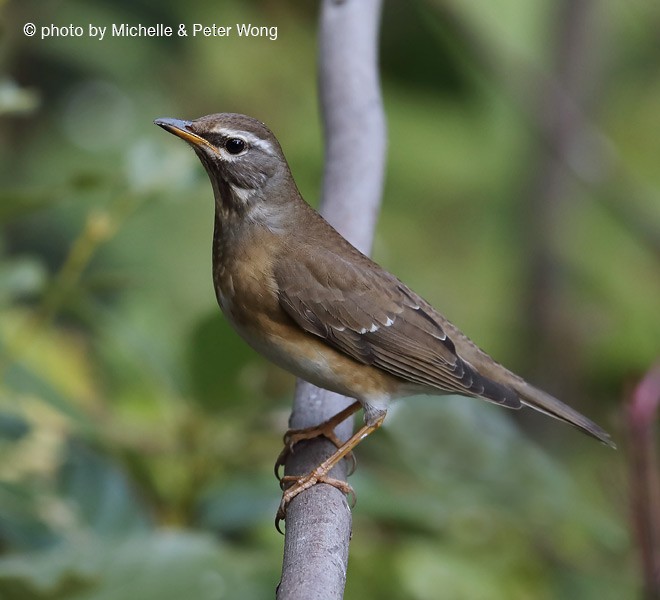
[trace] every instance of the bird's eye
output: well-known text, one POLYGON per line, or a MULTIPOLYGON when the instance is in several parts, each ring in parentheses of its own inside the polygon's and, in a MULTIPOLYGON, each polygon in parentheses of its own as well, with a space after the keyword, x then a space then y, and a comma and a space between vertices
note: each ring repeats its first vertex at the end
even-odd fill
POLYGON ((235 155, 239 154, 244 151, 246 147, 246 143, 243 139, 239 138, 230 138, 224 143, 225 148, 230 154, 235 155))

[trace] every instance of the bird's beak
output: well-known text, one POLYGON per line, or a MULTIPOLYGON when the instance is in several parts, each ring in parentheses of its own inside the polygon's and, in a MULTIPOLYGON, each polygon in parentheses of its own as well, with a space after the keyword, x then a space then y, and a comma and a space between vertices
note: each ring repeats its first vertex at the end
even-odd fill
POLYGON ((154 120, 154 123, 167 131, 179 137, 189 143, 194 147, 201 148, 205 147, 211 150, 212 152, 217 153, 217 149, 209 142, 204 138, 191 131, 192 122, 183 120, 167 118, 161 118, 154 120))

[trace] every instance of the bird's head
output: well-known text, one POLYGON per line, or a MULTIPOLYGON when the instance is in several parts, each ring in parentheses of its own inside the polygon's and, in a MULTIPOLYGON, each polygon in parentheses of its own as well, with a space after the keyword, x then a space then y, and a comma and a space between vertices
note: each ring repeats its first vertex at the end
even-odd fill
POLYGON ((217 202, 225 208, 256 220, 272 218, 272 214, 282 206, 291 195, 282 192, 288 192, 291 185, 295 186, 281 148, 274 134, 261 122, 245 115, 229 113, 217 113, 191 121, 163 118, 154 120, 155 124, 181 138, 190 144, 206 169, 212 184, 217 202))

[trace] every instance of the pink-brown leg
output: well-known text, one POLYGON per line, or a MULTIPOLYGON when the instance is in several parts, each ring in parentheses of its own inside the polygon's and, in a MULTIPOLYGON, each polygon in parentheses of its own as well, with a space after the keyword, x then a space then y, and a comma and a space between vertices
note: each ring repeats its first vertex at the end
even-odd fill
POLYGON ((276 529, 281 532, 279 524, 286 516, 286 509, 289 503, 300 493, 319 483, 326 483, 338 488, 345 493, 353 493, 352 488, 342 481, 326 477, 330 470, 347 455, 364 439, 380 427, 384 421, 385 412, 371 424, 366 424, 357 431, 352 437, 339 447, 337 451, 308 474, 301 476, 288 476, 281 481, 286 482, 291 481, 292 485, 285 489, 275 520, 276 529))
MULTIPOLYGON (((274 468, 275 475, 280 482, 285 479, 279 475, 280 467, 284 465, 287 458, 293 451, 294 445, 301 441, 313 439, 320 436, 324 436, 330 441, 339 449, 343 445, 333 430, 341 423, 351 416, 361 408, 361 404, 357 400, 355 402, 326 421, 318 425, 301 429, 292 429, 287 431, 284 436, 284 446, 277 459, 274 468)), ((355 458, 350 452, 347 456, 351 461, 351 466, 348 474, 352 474, 355 466, 355 458)))

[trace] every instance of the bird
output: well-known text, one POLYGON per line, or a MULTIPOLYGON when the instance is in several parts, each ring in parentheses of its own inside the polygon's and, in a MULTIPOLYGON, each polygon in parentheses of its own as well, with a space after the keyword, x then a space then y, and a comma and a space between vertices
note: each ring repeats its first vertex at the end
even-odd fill
POLYGON ((594 422, 548 393, 538 389, 491 358, 437 310, 395 276, 354 247, 302 198, 277 138, 265 124, 247 115, 217 112, 191 121, 167 118, 156 119, 153 123, 187 142, 198 156, 210 179, 216 203, 211 266, 218 305, 241 338, 269 360, 305 381, 356 400, 349 407, 319 426, 287 432, 285 449, 300 440, 325 434, 337 447, 337 451, 308 474, 284 477, 284 491, 276 522, 285 518, 287 504, 300 493, 319 482, 329 483, 349 494, 350 486, 327 476, 331 469, 354 449, 357 444, 380 427, 393 400, 408 396, 454 394, 482 399, 510 409, 531 408, 569 424, 609 446, 616 447, 608 433, 594 422), (362 408, 365 423, 344 443, 334 437, 333 427, 362 408))

